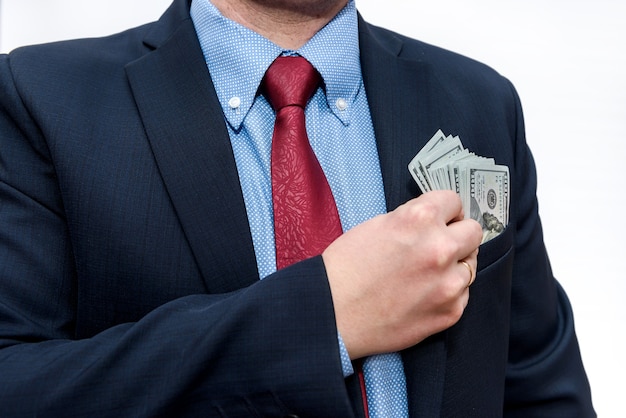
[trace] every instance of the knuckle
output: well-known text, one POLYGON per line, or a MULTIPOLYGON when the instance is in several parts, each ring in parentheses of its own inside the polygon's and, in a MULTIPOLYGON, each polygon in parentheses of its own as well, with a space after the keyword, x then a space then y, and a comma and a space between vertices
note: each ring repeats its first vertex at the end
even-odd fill
POLYGON ((448 320, 452 325, 458 322, 462 316, 464 312, 465 307, 461 299, 457 298, 454 302, 449 305, 449 309, 447 315, 448 320))
POLYGON ((460 302, 455 304, 450 313, 450 319, 453 323, 451 324, 455 324, 459 321, 463 314, 464 310, 464 307, 460 302))
POLYGON ((440 269, 443 269, 447 267, 452 263, 456 261, 456 255, 459 250, 459 243, 453 240, 442 238, 433 244, 432 250, 433 260, 433 267, 440 269))
POLYGON ((478 242, 479 244, 482 239, 483 233, 482 227, 478 222, 474 221, 473 220, 471 224, 473 229, 472 233, 474 237, 478 242))
POLYGON ((456 280, 442 280, 440 286, 439 291, 439 295, 441 299, 442 303, 448 305, 455 302, 458 298, 459 294, 459 286, 456 280))
POLYGON ((438 206, 434 202, 426 201, 412 207, 411 216, 414 222, 426 224, 429 224, 435 221, 438 213, 438 206))
POLYGON ((442 330, 450 328, 458 322, 462 316, 464 309, 460 304, 454 304, 446 313, 442 318, 441 322, 442 330))

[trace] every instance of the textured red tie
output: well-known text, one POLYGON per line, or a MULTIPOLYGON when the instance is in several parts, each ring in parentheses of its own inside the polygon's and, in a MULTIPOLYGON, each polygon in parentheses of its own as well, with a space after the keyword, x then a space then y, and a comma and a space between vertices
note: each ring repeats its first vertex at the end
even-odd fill
POLYGON ((325 248, 342 233, 338 212, 331 190, 320 165, 310 145, 306 131, 304 110, 308 101, 319 86, 321 79, 320 75, 304 57, 282 57, 276 59, 266 72, 262 87, 263 94, 276 112, 276 121, 272 140, 271 167, 277 269, 283 268, 302 260, 322 253, 325 248))

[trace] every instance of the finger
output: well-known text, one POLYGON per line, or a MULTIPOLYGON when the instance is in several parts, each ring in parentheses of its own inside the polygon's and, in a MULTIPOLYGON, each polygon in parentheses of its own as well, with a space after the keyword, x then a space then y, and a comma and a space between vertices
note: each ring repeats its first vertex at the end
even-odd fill
POLYGON ((469 262, 465 260, 460 260, 458 265, 465 267, 466 271, 467 272, 465 274, 469 273, 469 278, 467 279, 467 283, 465 287, 468 288, 472 285, 475 280, 475 267, 471 266, 469 262))
POLYGON ((458 260, 462 260, 467 258, 471 258, 475 261, 482 238, 482 227, 474 219, 465 219, 448 225, 448 230, 450 237, 458 243, 458 246, 456 255, 458 260))
POLYGON ((477 273, 477 257, 479 250, 477 247, 470 255, 460 260, 459 259, 459 264, 463 266, 466 271, 470 273, 469 280, 468 278, 466 287, 469 288, 473 284, 476 279, 477 273))
POLYGON ((408 202, 412 209, 418 213, 422 213, 422 216, 430 216, 435 220, 444 224, 448 224, 463 219, 463 212, 461 199, 455 192, 447 190, 437 190, 428 192, 408 202))

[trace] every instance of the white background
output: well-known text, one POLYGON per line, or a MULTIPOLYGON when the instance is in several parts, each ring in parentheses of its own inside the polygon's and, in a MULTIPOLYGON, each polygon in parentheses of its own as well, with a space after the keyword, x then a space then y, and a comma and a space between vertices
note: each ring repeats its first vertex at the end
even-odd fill
MULTIPOLYGON (((620 305, 625 296, 626 242, 624 222, 624 158, 626 154, 626 8, 622 0, 441 0, 427 3, 414 0, 355 0, 366 20, 417 38, 470 56, 491 65, 514 82, 521 96, 525 111, 528 140, 534 152, 538 168, 540 208, 547 243, 555 274, 566 289, 574 306, 577 330, 584 361, 591 381, 596 409, 601 417, 622 417, 625 385, 615 382, 623 380, 626 370, 624 333, 625 311, 620 305)), ((171 0, 0 0, 0 51, 7 52, 17 46, 59 39, 107 34, 158 18, 171 0)))

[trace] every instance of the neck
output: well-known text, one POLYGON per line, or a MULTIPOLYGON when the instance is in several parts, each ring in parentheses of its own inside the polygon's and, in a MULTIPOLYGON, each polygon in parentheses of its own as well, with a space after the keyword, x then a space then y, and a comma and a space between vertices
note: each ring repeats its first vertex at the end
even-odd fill
POLYGON ((210 0, 220 13, 224 16, 260 34, 284 49, 296 50, 300 48, 331 20, 347 4, 348 0, 210 0))

